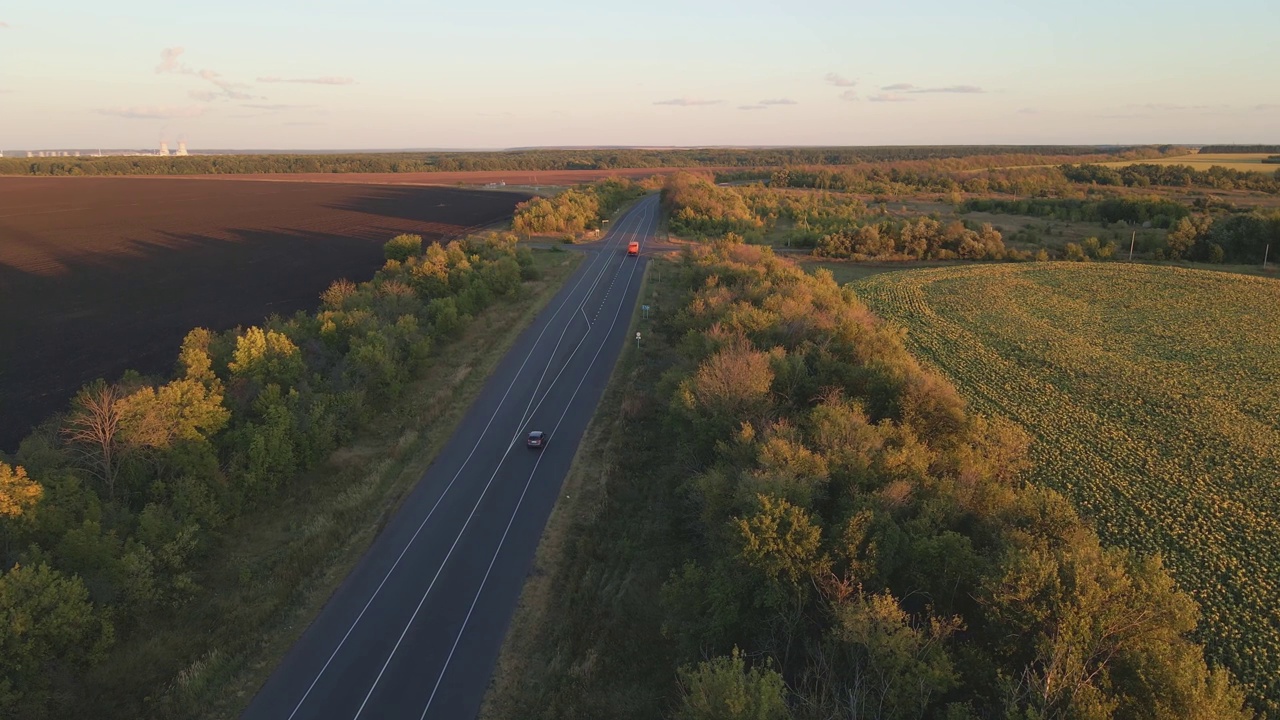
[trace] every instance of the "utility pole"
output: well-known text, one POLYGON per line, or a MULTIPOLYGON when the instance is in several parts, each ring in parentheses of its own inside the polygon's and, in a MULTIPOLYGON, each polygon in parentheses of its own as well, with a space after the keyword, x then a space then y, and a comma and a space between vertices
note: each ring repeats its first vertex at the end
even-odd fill
POLYGON ((1133 235, 1131 239, 1131 244, 1129 256, 1129 261, 1131 262, 1133 258, 1134 246, 1136 242, 1136 230, 1134 230, 1133 235))
POLYGON ((1266 271, 1267 262, 1269 255, 1269 242, 1264 251, 1264 260, 1262 266, 1263 271, 1266 271))

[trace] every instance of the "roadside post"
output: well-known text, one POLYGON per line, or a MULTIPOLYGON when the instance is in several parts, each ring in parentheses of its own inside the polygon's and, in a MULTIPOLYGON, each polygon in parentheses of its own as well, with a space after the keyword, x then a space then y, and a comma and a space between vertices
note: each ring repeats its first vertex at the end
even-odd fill
POLYGON ((635 338, 636 342, 636 346, 638 350, 640 346, 641 334, 640 332, 636 332, 635 338))

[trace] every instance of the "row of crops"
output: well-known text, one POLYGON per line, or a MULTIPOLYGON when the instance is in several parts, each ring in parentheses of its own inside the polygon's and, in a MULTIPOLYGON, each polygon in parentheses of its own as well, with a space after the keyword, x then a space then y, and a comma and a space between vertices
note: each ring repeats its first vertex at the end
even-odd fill
POLYGON ((1280 281, 1222 273, 1136 265, 1044 263, 943 268, 881 274, 856 284, 857 293, 879 314, 907 328, 910 348, 953 380, 976 410, 1015 419, 1033 435, 1031 480, 1062 491, 1092 520, 1105 541, 1146 554, 1159 553, 1180 584, 1200 603, 1203 615, 1198 633, 1213 661, 1231 667, 1270 716, 1280 714, 1280 281))

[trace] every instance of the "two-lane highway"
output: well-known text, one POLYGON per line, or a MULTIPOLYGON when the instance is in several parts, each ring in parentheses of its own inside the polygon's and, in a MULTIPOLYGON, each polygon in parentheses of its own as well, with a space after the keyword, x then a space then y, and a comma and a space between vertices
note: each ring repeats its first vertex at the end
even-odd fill
POLYGON ((381 534, 259 692, 243 716, 244 720, 276 720, 386 718, 470 720, 477 714, 536 547, 585 428, 596 407, 624 343, 646 260, 626 255, 627 243, 634 240, 645 246, 657 224, 658 198, 646 197, 621 218, 607 236, 587 251, 591 254, 502 360, 448 443, 381 534), (524 446, 530 429, 547 432, 547 446, 538 452, 524 446))

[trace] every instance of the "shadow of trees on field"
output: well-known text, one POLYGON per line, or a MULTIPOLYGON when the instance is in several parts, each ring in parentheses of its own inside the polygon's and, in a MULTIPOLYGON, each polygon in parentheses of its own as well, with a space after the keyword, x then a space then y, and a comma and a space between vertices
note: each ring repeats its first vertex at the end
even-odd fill
POLYGON ((369 215, 369 223, 333 232, 287 228, 219 228, 215 233, 149 232, 150 237, 123 239, 103 252, 78 252, 57 258, 63 269, 53 272, 22 270, 0 252, 0 450, 12 451, 31 428, 62 409, 83 384, 99 377, 113 379, 130 368, 146 374, 166 373, 173 366, 182 337, 195 326, 219 330, 258 323, 271 314, 288 315, 317 307, 319 294, 339 277, 365 281, 383 264, 382 244, 396 234, 415 231, 431 241, 510 214, 518 196, 424 188, 368 188, 340 206, 322 206, 327 210, 357 211, 369 215))
POLYGON ((515 205, 532 197, 525 193, 491 192, 440 187, 370 186, 367 191, 341 202, 324 205, 328 209, 363 213, 385 218, 394 218, 422 223, 436 224, 442 216, 448 217, 450 222, 456 224, 454 230, 438 233, 445 236, 465 228, 492 223, 510 216, 515 205))

